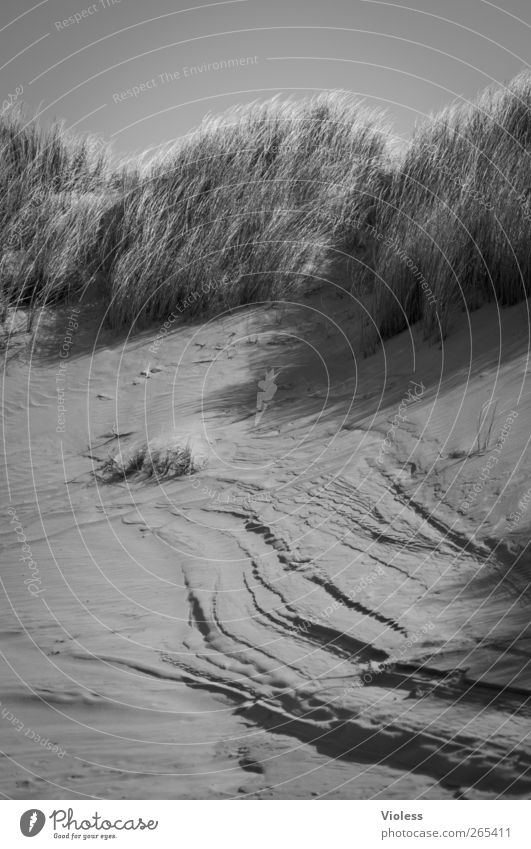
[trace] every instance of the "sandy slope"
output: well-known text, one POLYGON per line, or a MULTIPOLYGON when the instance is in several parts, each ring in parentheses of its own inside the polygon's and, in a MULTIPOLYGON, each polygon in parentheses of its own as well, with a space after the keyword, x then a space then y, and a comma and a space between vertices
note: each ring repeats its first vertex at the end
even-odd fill
POLYGON ((359 357, 351 300, 334 293, 314 292, 298 304, 260 305, 199 324, 174 327, 152 348, 158 329, 126 339, 102 329, 97 309, 81 304, 74 331, 69 309, 43 321, 32 353, 9 362, 4 381, 4 440, 7 486, 3 500, 2 540, 7 611, 2 627, 1 792, 9 797, 390 798, 528 795, 531 752, 526 737, 529 725, 528 542, 531 510, 512 523, 507 519, 529 487, 529 401, 527 304, 499 312, 492 306, 457 318, 451 335, 441 346, 427 344, 416 329, 389 341, 372 358, 359 357), (103 483, 99 471, 109 452, 178 433, 209 459, 204 471, 184 479, 103 483), (485 453, 474 452, 475 422, 490 397, 495 397, 490 443, 485 453), (256 416, 257 385, 272 368, 278 388, 259 421, 256 416), (64 395, 64 432, 58 432, 58 385, 64 395), (472 491, 490 457, 496 458, 479 493, 472 491), (495 447, 511 410, 517 411, 498 451, 495 447), (26 538, 34 565, 20 560, 26 538), (391 432, 398 409, 404 416, 391 432))

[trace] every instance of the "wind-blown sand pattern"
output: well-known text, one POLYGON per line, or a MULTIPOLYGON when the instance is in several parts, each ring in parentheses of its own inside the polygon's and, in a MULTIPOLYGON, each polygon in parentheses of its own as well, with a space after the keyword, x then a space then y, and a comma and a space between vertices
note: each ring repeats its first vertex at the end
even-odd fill
POLYGON ((10 606, 3 628, 3 708, 13 716, 0 723, 3 766, 0 790, 9 797, 54 798, 465 798, 526 797, 530 791, 528 555, 525 549, 529 516, 510 529, 507 518, 529 485, 526 309, 519 305, 500 313, 491 305, 461 319, 463 326, 438 348, 409 328, 367 359, 358 358, 349 297, 322 289, 296 302, 239 309, 202 324, 177 326, 150 352, 157 330, 129 339, 99 328, 98 308, 81 302, 76 333, 64 370, 64 431, 56 432, 58 356, 70 310, 60 309, 53 320, 43 312, 33 351, 10 362, 5 378, 4 422, 9 518, 1 535, 8 569, 3 580, 10 606), (110 481, 104 471, 108 456, 127 455, 133 445, 159 446, 166 440, 189 447, 201 461, 183 477, 138 471, 110 481), (471 427, 488 398, 498 399, 489 451, 470 453, 471 427), (273 368, 277 389, 256 421, 258 383, 273 368), (514 409, 483 491, 469 495, 514 409), (32 549, 33 570, 22 560, 17 522, 32 549), (46 741, 61 748, 55 757, 49 756, 46 741), (404 416, 391 432, 398 409, 404 416))

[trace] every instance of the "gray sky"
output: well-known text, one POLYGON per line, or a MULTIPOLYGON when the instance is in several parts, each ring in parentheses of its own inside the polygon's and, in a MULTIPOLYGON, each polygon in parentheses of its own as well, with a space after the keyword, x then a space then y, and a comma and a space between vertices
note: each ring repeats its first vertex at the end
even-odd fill
POLYGON ((84 0, 2 0, 0 12, 1 101, 20 93, 32 112, 41 111, 43 122, 58 116, 82 132, 96 132, 113 141, 116 152, 149 149, 190 132, 206 113, 217 113, 234 104, 281 94, 299 97, 321 90, 345 89, 361 95, 368 103, 388 111, 396 135, 407 136, 418 119, 458 97, 468 99, 492 81, 502 84, 531 63, 531 3, 527 0, 501 0, 498 4, 477 0, 411 0, 384 2, 365 0, 245 0, 207 3, 196 0, 95 0, 94 4, 84 0), (135 87, 140 90, 136 96, 124 94, 135 87), (233 61, 248 58, 247 65, 233 61))

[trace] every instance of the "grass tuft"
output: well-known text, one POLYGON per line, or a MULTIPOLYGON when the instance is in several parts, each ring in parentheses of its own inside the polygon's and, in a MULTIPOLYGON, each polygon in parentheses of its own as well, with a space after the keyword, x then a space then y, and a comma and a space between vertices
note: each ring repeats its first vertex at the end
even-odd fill
POLYGON ((109 457, 98 471, 98 477, 107 482, 114 482, 133 478, 137 481, 149 479, 162 480, 190 475, 204 468, 206 464, 206 456, 200 445, 190 438, 169 434, 147 442, 134 444, 109 457))

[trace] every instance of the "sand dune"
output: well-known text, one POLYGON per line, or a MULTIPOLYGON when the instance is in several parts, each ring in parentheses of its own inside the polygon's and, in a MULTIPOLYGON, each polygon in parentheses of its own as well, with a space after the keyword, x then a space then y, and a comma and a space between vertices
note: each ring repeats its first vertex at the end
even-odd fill
POLYGON ((525 796, 530 792, 528 588, 528 514, 508 520, 528 487, 529 380, 525 305, 498 312, 493 305, 456 318, 455 330, 441 346, 429 345, 413 327, 367 358, 360 357, 349 297, 319 290, 296 303, 242 308, 207 322, 176 326, 160 340, 157 328, 130 339, 101 329, 98 308, 81 302, 71 344, 63 348, 71 307, 42 318, 33 347, 9 362, 4 381, 4 439, 7 475, 2 542, 7 565, 4 581, 9 607, 3 628, 1 749, 6 752, 0 790, 9 797, 212 798, 417 798, 525 796), (109 483, 102 470, 110 457, 126 456, 133 446, 187 445, 202 458, 194 474, 146 476, 141 468, 109 483), (486 452, 475 450, 475 423, 485 408, 494 417, 486 452), (257 416, 257 391, 263 391, 261 415, 257 416))

